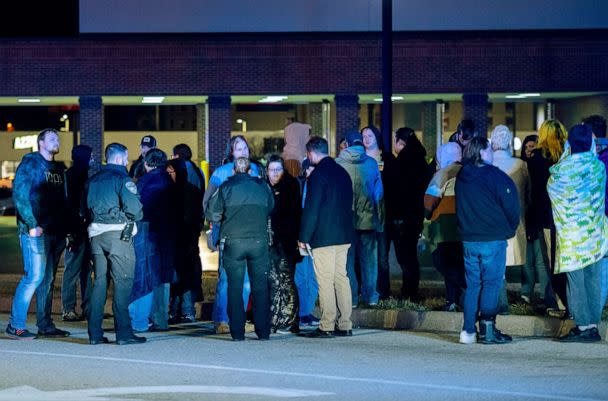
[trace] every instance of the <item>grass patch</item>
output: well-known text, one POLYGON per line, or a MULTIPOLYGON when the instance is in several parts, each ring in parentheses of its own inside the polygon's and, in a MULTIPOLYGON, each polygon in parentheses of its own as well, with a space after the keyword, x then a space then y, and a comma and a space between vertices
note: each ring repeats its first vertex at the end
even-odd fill
POLYGON ((13 216, 0 216, 0 251, 1 269, 0 273, 19 273, 23 271, 21 253, 19 247, 19 243, 16 225, 16 218, 13 216))

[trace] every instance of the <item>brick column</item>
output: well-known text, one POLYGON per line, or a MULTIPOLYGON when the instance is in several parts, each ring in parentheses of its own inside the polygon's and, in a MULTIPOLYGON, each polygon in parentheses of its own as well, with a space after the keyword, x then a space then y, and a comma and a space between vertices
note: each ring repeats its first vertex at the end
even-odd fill
POLYGON ((359 116, 359 99, 357 95, 349 94, 342 94, 338 95, 335 95, 336 115, 336 137, 333 145, 337 151, 340 139, 344 137, 349 130, 358 130, 360 125, 359 116))
POLYGON ((104 162, 103 151, 103 145, 104 117, 102 99, 100 96, 84 96, 79 98, 79 110, 80 138, 80 144, 91 146, 92 150, 92 155, 96 163, 104 162))
POLYGON ((208 154, 206 147, 207 121, 208 121, 207 114, 207 104, 196 104, 196 116, 197 138, 197 144, 198 158, 197 162, 199 163, 203 160, 207 160, 208 154))
POLYGON ((208 115, 206 138, 205 140, 208 151, 207 156, 211 171, 220 166, 225 156, 226 146, 230 139, 231 127, 231 97, 225 96, 209 96, 207 101, 208 115))
POLYGON ((311 135, 318 136, 323 136, 323 103, 310 103, 309 106, 310 124, 312 128, 311 131, 311 135))
POLYGON ((463 117, 473 120, 477 132, 483 136, 487 136, 488 124, 488 97, 487 93, 465 93, 463 96, 463 117))

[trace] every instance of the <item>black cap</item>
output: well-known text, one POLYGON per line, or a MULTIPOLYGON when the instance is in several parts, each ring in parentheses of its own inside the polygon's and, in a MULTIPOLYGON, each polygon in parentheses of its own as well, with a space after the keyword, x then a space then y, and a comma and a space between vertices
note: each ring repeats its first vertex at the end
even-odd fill
POLYGON ((142 138, 141 143, 142 146, 147 146, 151 148, 155 148, 157 143, 155 138, 151 135, 147 135, 142 138))

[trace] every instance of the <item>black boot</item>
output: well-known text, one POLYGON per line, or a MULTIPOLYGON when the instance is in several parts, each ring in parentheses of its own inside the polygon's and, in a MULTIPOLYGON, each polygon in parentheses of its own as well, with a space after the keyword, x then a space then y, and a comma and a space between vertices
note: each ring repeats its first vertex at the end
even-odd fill
POLYGON ((512 341, 512 337, 502 333, 496 327, 494 320, 480 320, 479 324, 480 328, 479 341, 484 344, 504 344, 512 341))

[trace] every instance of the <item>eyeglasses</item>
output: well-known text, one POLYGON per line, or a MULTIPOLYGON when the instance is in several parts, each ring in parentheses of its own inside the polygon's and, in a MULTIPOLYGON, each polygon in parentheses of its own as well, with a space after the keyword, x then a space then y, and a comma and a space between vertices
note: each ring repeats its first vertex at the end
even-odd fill
POLYGON ((272 169, 268 169, 269 172, 275 173, 279 173, 283 171, 283 168, 274 168, 272 169))

